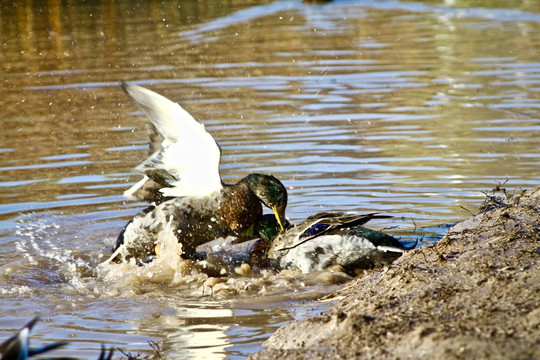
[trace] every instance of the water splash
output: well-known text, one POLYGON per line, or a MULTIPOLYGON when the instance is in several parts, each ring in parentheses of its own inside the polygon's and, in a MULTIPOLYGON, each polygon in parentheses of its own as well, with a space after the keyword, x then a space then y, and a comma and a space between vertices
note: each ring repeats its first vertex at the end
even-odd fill
MULTIPOLYGON (((22 216, 18 221, 15 232, 16 238, 14 245, 16 252, 20 255, 15 260, 3 267, 6 280, 17 281, 21 279, 46 286, 63 284, 67 284, 74 289, 85 291, 86 287, 82 279, 91 275, 93 267, 91 260, 82 258, 83 253, 78 249, 72 249, 64 247, 65 242, 60 241, 65 236, 63 227, 54 221, 63 219, 49 215, 45 217, 31 213, 22 216)), ((34 286, 27 289, 21 288, 22 293, 40 290, 34 286)))

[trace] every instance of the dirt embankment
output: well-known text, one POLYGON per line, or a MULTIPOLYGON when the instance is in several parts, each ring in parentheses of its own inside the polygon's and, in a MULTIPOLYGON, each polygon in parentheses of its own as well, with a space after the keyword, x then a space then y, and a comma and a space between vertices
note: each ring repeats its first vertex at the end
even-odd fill
POLYGON ((333 295, 338 301, 333 308, 317 316, 287 324, 281 328, 264 344, 267 350, 253 355, 249 359, 335 359, 339 358, 394 359, 540 359, 540 188, 513 196, 503 192, 498 196, 490 196, 481 213, 454 226, 440 242, 430 246, 425 246, 407 253, 390 266, 358 279, 333 295))

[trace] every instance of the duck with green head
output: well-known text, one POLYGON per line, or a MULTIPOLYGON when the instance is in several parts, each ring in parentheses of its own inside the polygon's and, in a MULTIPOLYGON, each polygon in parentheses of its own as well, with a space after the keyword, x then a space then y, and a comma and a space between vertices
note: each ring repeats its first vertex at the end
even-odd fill
POLYGON ((179 105, 156 93, 140 86, 123 83, 122 88, 146 114, 151 122, 153 132, 151 148, 157 150, 134 171, 143 175, 143 179, 129 189, 123 194, 128 198, 148 201, 154 203, 136 215, 123 229, 116 242, 115 251, 109 261, 119 257, 125 259, 132 257, 143 259, 154 254, 156 242, 165 231, 172 231, 182 245, 185 256, 193 256, 197 246, 216 238, 239 234, 262 216, 262 204, 272 210, 277 224, 282 229, 285 222, 285 211, 287 203, 287 190, 275 176, 255 173, 248 175, 235 184, 224 184, 219 173, 221 151, 217 143, 204 127, 179 105), (156 140, 161 143, 156 147, 156 140))
POLYGON ((323 270, 334 265, 338 265, 342 267, 349 273, 354 275, 357 270, 371 268, 375 266, 387 264, 398 258, 404 252, 409 250, 395 238, 380 231, 372 230, 362 226, 372 219, 390 218, 391 216, 374 214, 359 214, 351 212, 321 212, 309 217, 298 225, 285 224, 287 230, 281 231, 280 226, 276 220, 267 216, 262 221, 258 221, 254 226, 254 232, 262 239, 251 248, 251 262, 258 264, 270 265, 278 269, 298 269, 304 273, 323 270))

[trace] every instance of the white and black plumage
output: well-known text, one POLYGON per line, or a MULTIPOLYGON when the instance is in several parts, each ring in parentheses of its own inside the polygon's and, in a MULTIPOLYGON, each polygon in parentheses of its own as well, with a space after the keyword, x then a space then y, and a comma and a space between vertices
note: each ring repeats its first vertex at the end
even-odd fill
POLYGON ((283 269, 299 269, 304 273, 323 270, 331 265, 339 265, 352 273, 358 269, 367 269, 378 265, 390 263, 407 250, 396 238, 379 231, 371 230, 362 226, 370 220, 378 218, 389 218, 390 216, 374 214, 361 214, 346 212, 322 212, 309 217, 300 224, 291 226, 280 234, 273 219, 267 218, 267 224, 257 231, 266 240, 267 248, 264 255, 273 262, 276 267, 283 269))
POLYGON ((153 128, 162 140, 160 148, 134 170, 145 177, 125 192, 126 197, 154 202, 154 204, 136 215, 126 226, 118 237, 115 248, 115 252, 111 258, 146 258, 154 253, 154 246, 168 224, 167 232, 171 229, 182 245, 184 253, 188 255, 192 254, 198 245, 219 237, 236 234, 246 228, 262 215, 262 207, 261 203, 272 209, 277 220, 281 225, 285 220, 285 210, 287 203, 287 192, 282 183, 272 175, 250 174, 234 185, 223 184, 219 172, 220 148, 211 135, 187 112, 179 105, 156 93, 140 86, 123 83, 122 88, 146 114, 150 120, 153 128))
POLYGON ((124 193, 127 198, 143 200, 150 202, 160 202, 161 198, 192 196, 207 196, 224 188, 219 173, 219 166, 221 154, 220 148, 214 139, 206 130, 203 124, 199 123, 186 111, 179 105, 152 91, 137 85, 122 83, 122 88, 146 114, 150 120, 153 132, 151 148, 156 151, 134 169, 134 173, 142 174, 144 178, 124 193))

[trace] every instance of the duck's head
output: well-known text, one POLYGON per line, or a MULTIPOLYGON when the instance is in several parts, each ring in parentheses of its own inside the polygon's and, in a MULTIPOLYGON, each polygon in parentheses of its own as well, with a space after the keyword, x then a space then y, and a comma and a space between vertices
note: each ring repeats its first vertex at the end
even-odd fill
POLYGON ((249 175, 245 178, 246 183, 249 189, 260 199, 263 204, 272 210, 281 229, 284 230, 287 223, 285 216, 285 211, 287 204, 287 192, 285 187, 278 179, 271 175, 267 175, 254 173, 249 175))
MULTIPOLYGON (((263 240, 268 244, 278 236, 283 230, 280 223, 277 221, 277 217, 270 214, 265 214, 254 222, 253 227, 254 236, 255 235, 263 240)), ((286 229, 290 228, 292 225, 285 219, 282 225, 286 229)))

